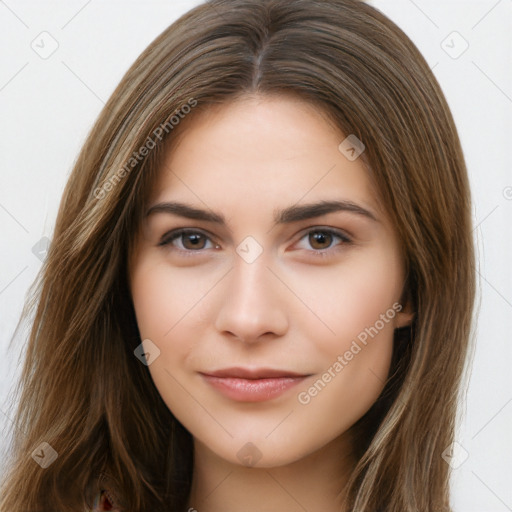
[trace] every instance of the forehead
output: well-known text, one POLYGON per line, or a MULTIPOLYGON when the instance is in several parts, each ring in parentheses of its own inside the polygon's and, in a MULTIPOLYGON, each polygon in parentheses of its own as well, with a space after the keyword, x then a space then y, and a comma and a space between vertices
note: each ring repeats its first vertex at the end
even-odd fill
POLYGON ((184 120, 177 137, 165 151, 151 197, 151 202, 169 199, 186 199, 219 208, 231 206, 250 208, 257 204, 260 212, 268 205, 270 209, 303 200, 342 199, 358 202, 377 211, 381 210, 376 192, 362 158, 351 160, 338 147, 347 138, 320 109, 314 105, 293 97, 281 96, 252 96, 207 108, 184 120))

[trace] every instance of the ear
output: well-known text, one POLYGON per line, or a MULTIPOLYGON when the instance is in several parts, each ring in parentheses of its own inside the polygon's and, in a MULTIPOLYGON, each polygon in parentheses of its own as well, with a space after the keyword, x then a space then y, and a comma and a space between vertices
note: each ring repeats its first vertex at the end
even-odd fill
POLYGON ((415 314, 413 303, 410 293, 407 288, 402 295, 399 304, 401 305, 401 309, 397 313, 394 319, 394 327, 399 328, 408 326, 412 324, 415 314))

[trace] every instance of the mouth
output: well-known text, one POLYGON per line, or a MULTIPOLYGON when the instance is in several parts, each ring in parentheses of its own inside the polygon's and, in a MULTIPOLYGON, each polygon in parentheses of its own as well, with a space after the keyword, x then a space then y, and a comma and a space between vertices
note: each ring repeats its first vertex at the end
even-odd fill
POLYGON ((301 374, 285 370, 262 368, 257 369, 241 368, 229 368, 206 373, 199 372, 203 379, 218 392, 230 399, 242 402, 262 402, 276 398, 298 384, 312 374, 301 374))

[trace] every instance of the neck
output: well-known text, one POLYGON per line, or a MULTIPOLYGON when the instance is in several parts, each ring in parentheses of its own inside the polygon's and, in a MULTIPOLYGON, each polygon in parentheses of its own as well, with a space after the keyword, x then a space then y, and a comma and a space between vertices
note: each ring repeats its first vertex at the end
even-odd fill
POLYGON ((260 512, 264 510, 285 510, 289 512, 301 512, 317 510, 324 512, 340 512, 344 495, 343 490, 355 463, 351 453, 347 435, 343 435, 317 451, 301 459, 282 466, 262 468, 237 465, 219 457, 200 442, 194 439, 194 471, 188 510, 202 512, 260 512))

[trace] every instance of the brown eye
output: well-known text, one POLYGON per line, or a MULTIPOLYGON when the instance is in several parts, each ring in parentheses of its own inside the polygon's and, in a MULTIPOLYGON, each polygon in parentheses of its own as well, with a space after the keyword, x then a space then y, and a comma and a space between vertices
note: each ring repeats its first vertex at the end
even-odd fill
POLYGON ((296 247, 297 248, 307 251, 311 256, 320 258, 324 262, 327 258, 335 256, 353 244, 352 239, 342 231, 330 228, 316 227, 306 232, 299 241, 296 247))
POLYGON ((164 235, 158 245, 176 249, 183 252, 201 252, 202 249, 206 249, 217 248, 218 246, 214 244, 209 236, 199 231, 180 229, 179 230, 168 233, 164 235))
POLYGON ((181 234, 183 246, 186 249, 194 250, 195 249, 203 249, 205 246, 206 238, 204 235, 197 233, 193 233, 189 234, 181 234))
POLYGON ((309 242, 312 248, 320 250, 329 248, 333 241, 333 236, 331 233, 322 231, 313 231, 309 233, 309 242))

